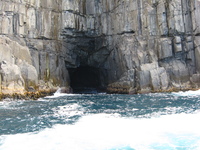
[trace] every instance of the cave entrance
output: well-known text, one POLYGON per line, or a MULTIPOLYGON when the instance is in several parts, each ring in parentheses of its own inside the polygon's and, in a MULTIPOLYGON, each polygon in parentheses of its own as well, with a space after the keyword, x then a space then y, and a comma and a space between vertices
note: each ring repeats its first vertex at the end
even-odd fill
POLYGON ((101 73, 99 68, 92 67, 86 66, 80 66, 82 67, 74 68, 68 68, 69 73, 70 77, 70 85, 72 88, 74 93, 87 93, 91 94, 99 92, 102 90, 101 79, 100 75, 101 73))

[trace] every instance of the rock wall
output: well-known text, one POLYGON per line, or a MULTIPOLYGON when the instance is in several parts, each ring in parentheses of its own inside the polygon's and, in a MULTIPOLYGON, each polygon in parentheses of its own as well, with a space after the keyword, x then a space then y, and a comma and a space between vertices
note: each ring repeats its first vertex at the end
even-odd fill
POLYGON ((108 79, 108 89, 110 92, 131 93, 142 92, 140 93, 161 91, 178 90, 193 88, 199 88, 199 70, 199 43, 200 23, 198 15, 200 11, 200 1, 196 0, 141 0, 100 0, 98 5, 100 13, 97 14, 96 21, 98 28, 98 35, 96 38, 96 51, 102 51, 103 55, 105 50, 110 53, 106 56, 106 60, 103 64, 103 68, 107 69, 108 79))
POLYGON ((187 89, 192 88, 198 88, 200 84, 200 20, 198 16, 200 13, 200 2, 196 0, 109 0, 21 0, 0 0, 0 87, 1 92, 6 94, 32 92, 47 90, 55 90, 59 87, 65 87, 69 89, 70 85, 70 78, 68 70, 75 69, 81 66, 91 67, 99 69, 100 78, 102 87, 107 88, 108 92, 121 93, 139 93, 187 89))
POLYGON ((0 0, 0 58, 1 90, 2 94, 9 94, 18 93, 23 94, 28 91, 33 92, 46 90, 45 91, 57 90, 55 89, 59 86, 63 86, 67 87, 68 80, 68 73, 65 67, 65 59, 62 53, 64 53, 62 50, 62 41, 60 37, 60 32, 62 28, 62 3, 58 0, 51 1, 43 0, 0 0))

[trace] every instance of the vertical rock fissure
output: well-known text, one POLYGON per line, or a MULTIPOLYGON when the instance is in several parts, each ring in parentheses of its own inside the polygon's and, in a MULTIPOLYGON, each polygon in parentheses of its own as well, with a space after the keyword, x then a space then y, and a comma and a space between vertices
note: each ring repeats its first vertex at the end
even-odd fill
POLYGON ((118 93, 139 93, 187 89, 200 87, 200 21, 199 17, 200 7, 200 2, 197 0, 95 0, 63 0, 59 1, 47 0, 15 1, 1 0, 0 11, 0 70, 2 77, 1 85, 2 89, 2 93, 24 93, 29 89, 33 89, 30 91, 50 91, 63 86, 68 88, 70 80, 74 81, 72 73, 73 68, 76 75, 76 80, 82 79, 83 85, 88 86, 78 74, 87 78, 92 74, 97 77, 96 87, 106 87, 109 92, 118 93), (89 75, 85 75, 84 69, 88 70, 89 75))

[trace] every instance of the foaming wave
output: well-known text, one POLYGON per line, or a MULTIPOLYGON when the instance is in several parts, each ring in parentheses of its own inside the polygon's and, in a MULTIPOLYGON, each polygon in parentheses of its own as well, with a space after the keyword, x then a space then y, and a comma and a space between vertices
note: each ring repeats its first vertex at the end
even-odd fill
POLYGON ((51 96, 47 96, 44 98, 56 98, 64 96, 71 96, 73 94, 61 93, 53 93, 55 94, 51 96))
POLYGON ((19 106, 25 102, 25 100, 18 100, 14 101, 12 100, 6 101, 8 100, 4 100, 0 102, 0 109, 18 109, 17 105, 18 106, 19 106))
POLYGON ((157 149, 168 150, 172 149, 174 150, 185 149, 200 150, 200 129, 199 131, 200 122, 198 118, 200 118, 200 113, 196 113, 194 114, 176 114, 163 116, 156 118, 145 118, 141 119, 129 118, 124 118, 117 114, 102 114, 90 115, 82 117, 76 124, 72 125, 56 125, 52 128, 46 129, 42 131, 35 133, 18 134, 16 135, 1 136, 0 139, 1 146, 0 147, 1 150, 27 150, 25 149, 34 150, 38 149, 51 150, 61 150, 65 149, 78 150, 153 150, 157 149))
POLYGON ((52 97, 52 99, 65 96, 73 96, 82 95, 80 94, 76 94, 62 93, 54 93, 54 94, 50 96, 46 96, 45 98, 51 99, 52 97))
POLYGON ((200 94, 200 90, 193 91, 189 90, 191 91, 187 91, 183 92, 184 91, 176 92, 172 92, 172 95, 179 96, 199 96, 200 94))
POLYGON ((60 106, 57 108, 53 109, 54 113, 54 116, 64 118, 66 119, 67 118, 78 115, 83 115, 84 110, 80 105, 76 104, 67 104, 69 105, 60 106))
POLYGON ((54 94, 50 96, 46 96, 45 98, 56 98, 65 96, 69 96, 78 95, 76 94, 63 93, 62 94, 61 89, 60 87, 54 94))

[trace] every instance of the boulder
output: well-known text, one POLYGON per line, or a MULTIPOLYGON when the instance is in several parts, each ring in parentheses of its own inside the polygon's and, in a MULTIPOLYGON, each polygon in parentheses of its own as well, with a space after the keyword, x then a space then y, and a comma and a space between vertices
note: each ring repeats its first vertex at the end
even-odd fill
POLYGON ((157 69, 150 70, 150 73, 151 85, 153 89, 153 91, 162 91, 167 90, 167 89, 169 86, 169 79, 166 71, 165 68, 161 67, 159 68, 155 68, 157 69))
POLYGON ((35 87, 34 86, 36 87, 38 84, 38 74, 35 67, 31 65, 24 61, 20 60, 18 60, 17 65, 19 66, 21 73, 21 74, 23 78, 26 83, 27 88, 28 87, 31 86, 35 87))
POLYGON ((23 78, 22 77, 20 69, 17 65, 9 63, 10 62, 2 61, 0 64, 0 71, 2 82, 1 80, 2 84, 2 93, 6 94, 7 92, 7 94, 18 93, 24 93, 25 91, 25 83, 23 78))

